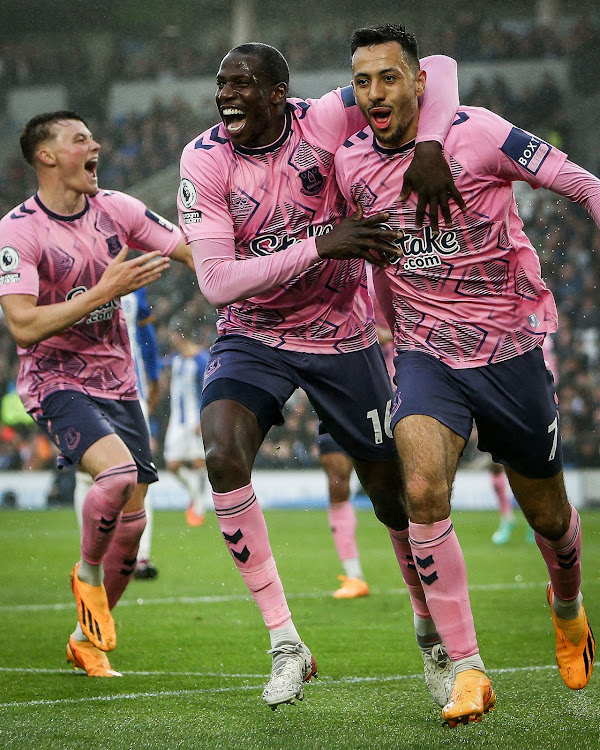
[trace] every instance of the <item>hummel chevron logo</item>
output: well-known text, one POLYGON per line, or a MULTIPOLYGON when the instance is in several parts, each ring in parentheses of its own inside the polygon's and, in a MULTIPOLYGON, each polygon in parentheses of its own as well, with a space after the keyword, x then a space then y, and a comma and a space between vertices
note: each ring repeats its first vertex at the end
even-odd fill
POLYGON ((224 144, 228 143, 228 139, 226 138, 221 137, 218 135, 219 129, 220 126, 215 126, 211 131, 210 135, 211 139, 217 143, 224 144))
POLYGON ((123 567, 121 567, 120 572, 121 575, 128 576, 132 575, 134 571, 136 563, 136 558, 123 559, 123 567))
POLYGON ((432 555, 422 559, 415 555, 416 561, 419 567, 425 569, 429 567, 434 564, 434 560, 432 555))
POLYGON ((451 124, 454 125, 458 125, 463 123, 469 119, 469 116, 464 112, 457 112, 457 116, 456 120, 451 124))
MULTIPOLYGON (((237 545, 243 537, 243 534, 239 528, 235 533, 230 535, 223 532, 223 536, 228 543, 233 546, 237 545)), ((250 555, 250 551, 245 545, 241 552, 237 552, 237 551, 231 548, 230 550, 232 555, 242 563, 246 563, 250 555)))
POLYGON ((98 527, 98 531, 105 533, 109 533, 113 531, 116 525, 117 521, 117 516, 111 519, 107 519, 101 516, 100 523, 98 527))
POLYGON ((433 573, 428 576, 422 575, 424 574, 419 573, 419 576, 423 584, 430 585, 438 579, 438 575, 436 570, 433 573))
POLYGON ((575 548, 567 555, 562 555, 557 552, 557 562, 560 568, 565 569, 570 569, 577 563, 578 559, 577 554, 575 548))
POLYGON ((242 539, 243 535, 240 528, 234 534, 230 535, 223 533, 225 540, 233 545, 235 545, 242 539))
POLYGON ((237 552, 235 549, 231 549, 231 554, 243 563, 247 562, 250 555, 250 551, 248 549, 245 545, 241 552, 237 552))

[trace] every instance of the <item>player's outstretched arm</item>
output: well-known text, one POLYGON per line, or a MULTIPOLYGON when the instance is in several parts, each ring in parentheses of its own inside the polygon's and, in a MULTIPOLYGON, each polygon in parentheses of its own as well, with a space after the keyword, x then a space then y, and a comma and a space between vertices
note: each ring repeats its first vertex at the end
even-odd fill
POLYGON ((177 261, 184 263, 190 270, 195 271, 194 263, 190 246, 186 244, 185 240, 182 238, 178 243, 172 252, 169 257, 177 261))
POLYGON ((413 191, 418 195, 416 218, 416 226, 422 226, 426 210, 428 206, 432 231, 437 232, 439 227, 439 210, 441 210, 446 226, 450 227, 452 223, 449 199, 453 199, 464 212, 466 207, 463 198, 455 186, 451 172, 442 152, 442 146, 455 117, 459 104, 458 82, 456 61, 444 55, 425 57, 421 62, 422 69, 426 71, 427 79, 425 91, 420 101, 420 111, 415 151, 412 163, 406 171, 400 196, 400 201, 406 201, 413 191))
POLYGON ((320 261, 315 244, 315 240, 311 238, 297 242, 283 252, 277 252, 242 260, 235 258, 235 245, 233 240, 225 239, 207 239, 192 241, 191 246, 197 276, 201 293, 214 306, 218 308, 258 295, 288 281, 320 261))
POLYGON ((65 330, 99 307, 118 297, 122 296, 158 279, 169 264, 169 260, 155 251, 129 260, 125 260, 130 248, 124 246, 117 256, 108 264, 98 283, 90 289, 63 302, 48 305, 38 306, 36 296, 20 294, 5 295, 0 301, 8 327, 18 346, 27 348, 65 330))
POLYGON ((339 223, 330 233, 314 238, 298 241, 284 251, 241 260, 235 258, 235 246, 232 240, 198 240, 191 243, 200 289, 207 300, 216 307, 221 307, 265 292, 288 281, 323 259, 338 259, 363 258, 377 265, 386 265, 381 258, 370 253, 370 249, 395 255, 400 253, 390 244, 399 238, 399 233, 376 226, 388 218, 387 212, 363 219, 361 207, 360 213, 339 223))
POLYGON ((594 175, 573 162, 566 160, 550 186, 551 190, 584 206, 596 223, 600 228, 600 180, 594 175))

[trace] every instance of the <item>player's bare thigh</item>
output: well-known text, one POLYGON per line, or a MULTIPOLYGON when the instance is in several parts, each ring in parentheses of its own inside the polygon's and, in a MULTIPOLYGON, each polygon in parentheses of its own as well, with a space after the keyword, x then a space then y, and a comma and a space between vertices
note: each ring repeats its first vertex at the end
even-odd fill
POLYGON ((209 403, 201 412, 201 427, 206 453, 206 464, 212 488, 217 492, 227 492, 249 484, 254 461, 263 441, 263 437, 259 423, 253 412, 245 406, 231 399, 221 399, 209 403))
POLYGON ((90 474, 93 478, 98 474, 118 465, 134 462, 129 450, 121 438, 117 434, 113 433, 104 436, 92 444, 85 452, 80 460, 80 464, 83 470, 90 474))
POLYGON ((410 415, 401 419, 394 428, 394 437, 399 454, 406 501, 410 519, 414 522, 428 524, 447 518, 450 513, 450 496, 458 462, 466 443, 464 439, 434 418, 423 415, 410 415))

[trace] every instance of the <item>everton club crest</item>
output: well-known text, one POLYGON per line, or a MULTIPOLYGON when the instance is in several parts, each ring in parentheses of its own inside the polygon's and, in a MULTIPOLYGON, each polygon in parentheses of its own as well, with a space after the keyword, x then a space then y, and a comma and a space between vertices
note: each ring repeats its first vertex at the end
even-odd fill
POLYGON ((311 196, 318 194, 321 190, 325 183, 325 179, 319 170, 319 166, 317 165, 299 173, 299 177, 302 182, 301 192, 306 195, 311 196))

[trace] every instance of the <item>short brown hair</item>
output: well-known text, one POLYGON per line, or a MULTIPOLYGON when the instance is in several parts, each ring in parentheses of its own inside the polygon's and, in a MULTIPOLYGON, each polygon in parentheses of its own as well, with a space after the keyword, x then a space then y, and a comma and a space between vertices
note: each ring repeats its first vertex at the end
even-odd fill
POLYGON ((87 123, 78 114, 73 111, 67 110, 61 110, 50 112, 42 113, 29 120, 23 129, 20 138, 20 145, 23 156, 28 163, 33 165, 35 153, 37 146, 44 141, 53 137, 52 125, 59 121, 70 120, 80 121, 87 127, 87 123))

